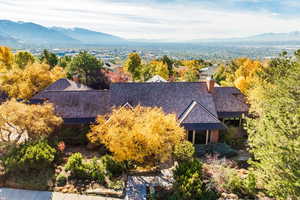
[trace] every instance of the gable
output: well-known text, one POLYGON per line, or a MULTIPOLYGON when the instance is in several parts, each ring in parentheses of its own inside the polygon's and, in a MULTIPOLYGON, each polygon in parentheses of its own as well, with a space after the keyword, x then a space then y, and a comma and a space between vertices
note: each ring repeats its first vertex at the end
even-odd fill
POLYGON ((187 123, 221 123, 216 116, 211 113, 203 106, 197 102, 193 101, 193 102, 183 115, 180 118, 180 122, 184 124, 187 123))

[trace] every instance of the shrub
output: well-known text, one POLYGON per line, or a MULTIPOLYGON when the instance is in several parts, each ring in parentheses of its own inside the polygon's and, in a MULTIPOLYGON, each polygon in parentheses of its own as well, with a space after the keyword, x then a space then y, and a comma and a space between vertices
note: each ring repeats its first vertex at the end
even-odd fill
POLYGON ((100 184, 104 182, 105 177, 104 176, 104 168, 102 163, 100 162, 95 158, 90 162, 89 163, 85 163, 84 164, 82 155, 80 153, 76 153, 69 157, 67 164, 66 163, 65 167, 66 170, 71 172, 71 176, 82 179, 88 179, 96 181, 100 184))
POLYGON ((213 157, 208 157, 204 168, 208 179, 210 180, 214 189, 220 193, 226 192, 227 193, 234 193, 243 197, 248 196, 253 197, 256 193, 256 181, 254 175, 245 170, 240 170, 236 168, 236 163, 226 159, 218 159, 216 155, 213 157))
POLYGON ((66 146, 64 142, 62 141, 57 144, 57 148, 62 154, 65 150, 66 146))
POLYGON ((95 158, 93 158, 93 161, 92 159, 91 163, 86 164, 86 166, 88 170, 88 175, 92 180, 96 181, 101 184, 104 183, 105 179, 104 172, 104 168, 101 162, 100 162, 95 158))
POLYGON ((100 158, 100 159, 103 164, 103 166, 105 169, 107 174, 110 178, 115 177, 122 175, 122 174, 126 169, 125 164, 122 162, 115 161, 112 156, 108 155, 106 155, 100 158))
POLYGON ((65 170, 70 171, 72 176, 76 177, 77 178, 88 178, 88 170, 87 166, 83 163, 83 158, 81 154, 82 153, 74 153, 69 157, 67 162, 65 166, 65 170))
POLYGON ((65 175, 59 174, 56 178, 56 185, 60 187, 66 185, 67 181, 67 177, 65 175))
POLYGON ((189 141, 185 141, 179 144, 175 145, 175 148, 173 154, 174 158, 178 161, 182 161, 191 160, 193 157, 195 153, 195 149, 194 145, 190 142, 189 141))
POLYGON ((237 151, 233 149, 228 145, 224 143, 214 143, 216 144, 201 145, 197 145, 197 156, 202 157, 200 156, 204 156, 207 154, 212 155, 216 155, 216 154, 220 157, 232 157, 237 155, 237 151))
POLYGON ((174 176, 175 182, 174 187, 176 195, 180 197, 180 199, 187 199, 185 200, 194 199, 202 199, 204 194, 202 178, 201 176, 202 164, 201 162, 195 159, 196 160, 187 161, 180 163, 176 168, 174 172, 174 176))
POLYGON ((241 129, 233 126, 229 126, 227 130, 224 134, 224 142, 232 147, 236 149, 242 149, 245 145, 245 139, 238 133, 242 130, 241 129))
POLYGON ((7 171, 16 170, 22 171, 29 172, 32 170, 40 170, 45 168, 49 168, 53 163, 56 154, 56 150, 50 146, 47 142, 48 141, 42 140, 44 141, 40 141, 33 143, 27 143, 20 145, 20 146, 13 149, 3 158, 5 167, 7 171))
POLYGON ((116 190, 122 190, 124 187, 123 183, 125 183, 121 180, 112 180, 114 181, 110 181, 108 184, 108 188, 110 188, 116 190))
POLYGON ((256 181, 254 175, 251 173, 248 174, 243 176, 243 177, 239 174, 237 170, 233 168, 227 168, 224 175, 225 177, 225 182, 223 185, 224 189, 228 192, 230 193, 234 193, 242 197, 249 196, 253 197, 254 195, 255 197, 256 189, 256 181))

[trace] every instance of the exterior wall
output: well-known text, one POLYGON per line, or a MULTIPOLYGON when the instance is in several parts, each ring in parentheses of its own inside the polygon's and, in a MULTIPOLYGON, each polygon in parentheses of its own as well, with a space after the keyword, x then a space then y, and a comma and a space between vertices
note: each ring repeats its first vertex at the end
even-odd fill
POLYGON ((219 130, 212 130, 211 133, 210 139, 210 143, 218 143, 219 141, 219 130))

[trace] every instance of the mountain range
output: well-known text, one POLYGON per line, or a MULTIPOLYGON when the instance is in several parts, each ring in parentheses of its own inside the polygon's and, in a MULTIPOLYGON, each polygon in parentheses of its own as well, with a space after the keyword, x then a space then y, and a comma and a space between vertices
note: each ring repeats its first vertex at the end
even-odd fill
MULTIPOLYGON (((16 22, 8 20, 0 20, 0 45, 7 45, 13 47, 35 46, 70 47, 94 46, 109 45, 122 45, 137 44, 141 45, 143 43, 147 44, 152 43, 162 43, 166 42, 170 43, 170 41, 156 40, 127 40, 123 38, 109 34, 80 28, 47 27, 30 22, 16 22)), ((283 33, 265 33, 248 37, 239 38, 217 39, 211 39, 191 40, 185 43, 201 44, 204 43, 230 43, 234 44, 241 43, 270 43, 274 44, 279 43, 281 44, 285 42, 290 43, 295 41, 299 43, 300 41, 300 31, 293 31, 295 32, 283 33)))
POLYGON ((0 20, 0 44, 16 46, 24 45, 45 46, 49 45, 54 46, 56 45, 65 46, 95 45, 115 44, 119 44, 126 43, 127 41, 119 37, 104 33, 81 28, 74 28, 70 29, 59 27, 47 27, 37 24, 29 22, 15 22, 8 20, 0 20))

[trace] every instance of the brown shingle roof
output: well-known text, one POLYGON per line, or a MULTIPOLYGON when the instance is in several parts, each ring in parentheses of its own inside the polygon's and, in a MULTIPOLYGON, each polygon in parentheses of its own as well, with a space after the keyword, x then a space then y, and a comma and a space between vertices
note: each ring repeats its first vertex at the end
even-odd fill
POLYGON ((212 118, 211 115, 217 116, 217 114, 214 103, 213 98, 211 94, 207 92, 206 83, 204 82, 172 82, 168 83, 117 83, 111 85, 111 103, 116 106, 120 106, 127 102, 134 106, 139 104, 143 106, 152 107, 160 107, 167 113, 175 113, 178 118, 186 111, 193 101, 197 102, 205 108, 204 109, 198 106, 191 112, 185 121, 189 123, 220 123, 217 119, 212 118))
POLYGON ((225 112, 231 112, 231 113, 235 112, 240 113, 244 113, 248 112, 249 108, 247 104, 246 104, 244 100, 245 98, 243 94, 236 88, 232 87, 215 87, 213 93, 214 100, 216 107, 218 113, 225 112))
POLYGON ((96 116, 105 114, 109 112, 111 108, 110 101, 110 91, 106 90, 106 91, 93 90, 73 91, 53 91, 44 91, 35 96, 32 100, 41 99, 47 100, 55 105, 56 112, 63 118, 95 118, 96 116))
POLYGON ((229 116, 247 112, 249 107, 240 99, 244 96, 236 88, 226 87, 216 87, 212 93, 208 93, 206 82, 190 82, 148 83, 115 83, 111 84, 110 90, 102 91, 94 90, 82 85, 77 85, 72 81, 61 79, 47 88, 47 89, 34 96, 31 100, 37 102, 41 100, 47 100, 55 105, 57 113, 61 115, 64 119, 72 119, 77 122, 84 123, 79 119, 90 119, 110 112, 113 106, 119 107, 127 103, 133 106, 140 105, 150 107, 161 107, 167 113, 175 113, 182 122, 183 125, 194 129, 194 124, 198 124, 196 128, 206 128, 211 129, 218 128, 222 128, 222 123, 217 119, 225 113, 229 116))

